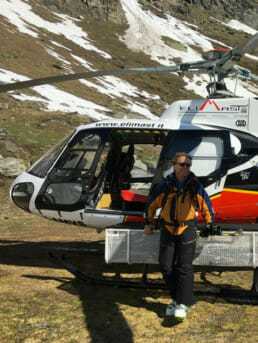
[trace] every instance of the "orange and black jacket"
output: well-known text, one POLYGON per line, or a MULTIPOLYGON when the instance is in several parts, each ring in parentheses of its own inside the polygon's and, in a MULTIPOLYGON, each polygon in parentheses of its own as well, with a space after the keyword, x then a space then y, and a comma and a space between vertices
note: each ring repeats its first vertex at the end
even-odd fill
POLYGON ((194 222, 197 216, 197 210, 200 211, 207 225, 214 222, 214 215, 211 202, 202 184, 197 179, 191 171, 184 184, 183 188, 179 189, 178 184, 175 179, 174 173, 162 180, 155 188, 149 200, 146 212, 146 223, 149 224, 154 222, 154 217, 157 209, 161 207, 160 216, 160 220, 172 234, 180 235, 190 224, 194 222))

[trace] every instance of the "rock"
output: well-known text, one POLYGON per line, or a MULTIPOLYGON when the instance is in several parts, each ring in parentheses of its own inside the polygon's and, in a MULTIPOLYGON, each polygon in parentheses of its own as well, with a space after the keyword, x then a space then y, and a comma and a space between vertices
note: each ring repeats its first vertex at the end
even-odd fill
POLYGON ((7 151, 10 152, 14 153, 18 151, 19 149, 16 144, 15 144, 11 141, 9 140, 5 140, 7 141, 4 141, 5 146, 7 151))
POLYGON ((116 0, 38 0, 41 4, 47 7, 51 10, 55 11, 57 10, 81 19, 85 16, 92 17, 102 21, 107 20, 117 23, 126 23, 125 16, 121 6, 120 1, 116 0))
MULTIPOLYGON (((228 18, 232 19, 236 19, 256 29, 258 28, 257 14, 258 10, 258 5, 257 0, 247 0, 243 1, 235 0, 139 0, 139 3, 146 9, 150 9, 157 8, 164 14, 168 13, 173 15, 188 16, 193 6, 201 9, 205 11, 209 14, 221 20, 228 18)), ((82 18, 84 16, 93 17, 101 21, 108 20, 116 23, 125 24, 127 23, 121 4, 119 0, 37 0, 42 4, 55 12, 57 10, 73 16, 82 18)))
POLYGON ((4 103, 0 103, 0 109, 8 109, 9 107, 10 102, 6 102, 4 103))
POLYGON ((26 167, 22 161, 18 159, 10 157, 4 158, 0 155, 0 175, 2 175, 8 177, 13 177, 17 176, 23 172, 26 168, 26 167))
POLYGON ((156 169, 157 163, 156 161, 150 160, 151 161, 146 161, 147 166, 148 170, 148 172, 152 173, 153 174, 154 174, 156 169))
POLYGON ((7 136, 10 136, 9 132, 4 128, 0 128, 0 139, 3 140, 7 138, 9 137, 7 136))
POLYGON ((147 165, 140 160, 136 160, 134 164, 134 168, 137 168, 144 171, 147 171, 147 165))

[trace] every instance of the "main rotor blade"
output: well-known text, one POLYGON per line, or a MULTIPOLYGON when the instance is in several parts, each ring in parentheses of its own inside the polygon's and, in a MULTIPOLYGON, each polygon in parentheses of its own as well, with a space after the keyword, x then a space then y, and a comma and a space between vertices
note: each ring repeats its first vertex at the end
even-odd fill
POLYGON ((232 69, 234 59, 235 60, 240 60, 240 59, 244 54, 250 50, 255 48, 258 44, 258 33, 256 33, 256 34, 252 36, 240 45, 240 46, 233 48, 229 51, 220 59, 216 61, 215 62, 216 66, 217 66, 224 70, 224 74, 226 75, 229 70, 232 69))
POLYGON ((249 73, 249 77, 250 79, 256 81, 254 82, 258 82, 258 76, 252 73, 249 73))
POLYGON ((243 43, 240 46, 236 47, 231 50, 232 56, 235 58, 239 58, 244 55, 244 54, 250 50, 255 49, 258 44, 258 31, 257 33, 248 39, 243 43))
POLYGON ((172 66, 162 66, 147 68, 134 68, 124 69, 105 71, 97 71, 87 72, 72 74, 61 75, 29 80, 13 83, 0 85, 0 92, 6 92, 12 90, 27 88, 46 84, 50 84, 54 83, 74 80, 97 77, 111 75, 122 75, 136 73, 150 73, 171 72, 175 72, 180 70, 180 65, 176 65, 172 66))
POLYGON ((236 75, 242 79, 255 81, 256 83, 258 80, 258 76, 250 72, 250 70, 244 68, 238 65, 234 64, 235 75, 236 75))
MULTIPOLYGON (((74 80, 104 76, 111 75, 121 75, 137 73, 160 73, 167 72, 190 73, 205 73, 210 74, 211 72, 220 74, 226 76, 230 74, 234 69, 232 60, 240 59, 241 56, 251 49, 255 48, 258 44, 258 33, 247 40, 241 45, 232 49, 220 58, 211 61, 203 60, 186 63, 182 63, 171 66, 161 66, 146 68, 134 68, 104 71, 94 71, 72 74, 61 75, 29 80, 13 83, 0 85, 0 93, 18 89, 28 88, 42 85, 74 80)), ((252 78, 256 80, 256 76, 252 74, 252 78)))

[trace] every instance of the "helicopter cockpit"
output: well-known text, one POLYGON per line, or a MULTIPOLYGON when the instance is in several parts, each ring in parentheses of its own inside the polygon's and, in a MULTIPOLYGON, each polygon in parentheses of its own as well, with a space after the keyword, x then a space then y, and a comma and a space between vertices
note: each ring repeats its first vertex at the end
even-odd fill
MULTIPOLYGON (((49 172, 45 182, 36 200, 36 207, 47 209, 64 210, 75 210, 83 207, 90 208, 102 208, 103 206, 121 210, 125 208, 122 205, 121 191, 128 189, 133 186, 145 189, 145 194, 149 190, 166 134, 166 132, 158 131, 96 129, 94 130, 85 130, 77 133, 64 149, 49 172)), ((49 156, 48 154, 28 171, 37 176, 43 176, 47 162, 43 161, 49 161, 54 154, 52 151, 49 156)))

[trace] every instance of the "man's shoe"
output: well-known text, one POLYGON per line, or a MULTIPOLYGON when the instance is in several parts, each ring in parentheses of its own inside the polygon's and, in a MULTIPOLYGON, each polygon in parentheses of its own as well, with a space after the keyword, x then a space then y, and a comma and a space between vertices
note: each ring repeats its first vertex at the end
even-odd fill
POLYGON ((169 316, 173 316, 175 312, 176 308, 176 301, 173 301, 167 306, 166 311, 166 315, 169 316))
POLYGON ((187 306, 183 304, 178 304, 180 305, 176 305, 176 307, 174 313, 175 318, 179 321, 184 321, 185 317, 186 319, 187 313, 187 306))

